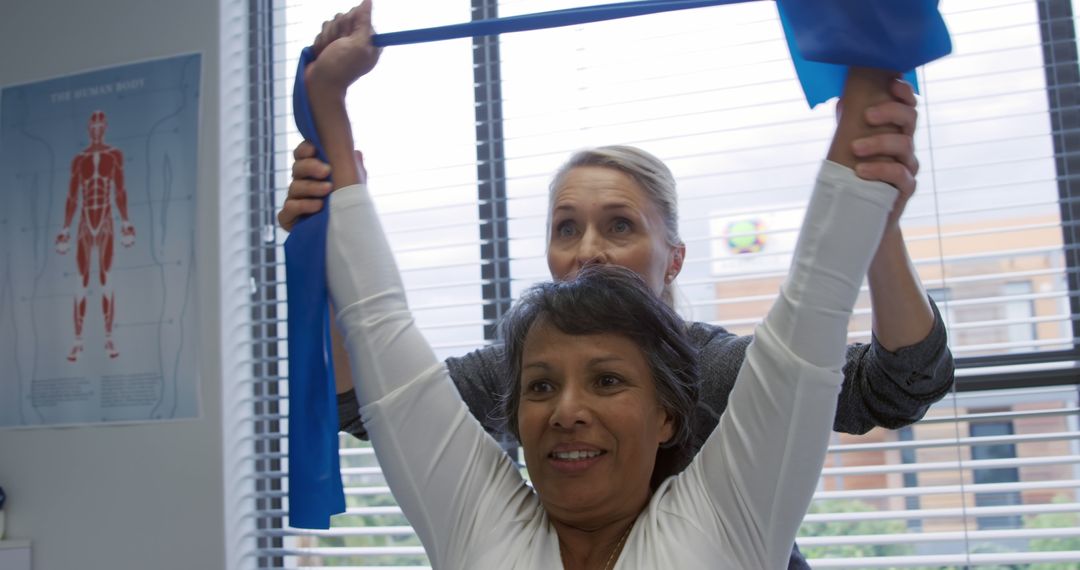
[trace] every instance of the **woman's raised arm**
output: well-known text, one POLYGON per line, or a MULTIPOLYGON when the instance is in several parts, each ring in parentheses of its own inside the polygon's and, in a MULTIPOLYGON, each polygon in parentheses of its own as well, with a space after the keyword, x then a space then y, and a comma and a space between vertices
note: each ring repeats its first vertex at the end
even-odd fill
POLYGON ((810 200, 788 276, 774 305, 757 330, 733 390, 727 411, 701 452, 676 485, 685 485, 691 498, 695 488, 707 489, 706 497, 689 500, 687 507, 720 514, 715 532, 729 536, 741 550, 735 554, 743 567, 780 568, 786 564, 794 538, 816 488, 830 435, 842 374, 848 322, 859 290, 898 195, 897 189, 887 184, 860 180, 851 169, 857 164, 850 142, 867 134, 869 128, 859 111, 888 95, 888 73, 871 70, 851 70, 844 102, 851 114, 842 117, 810 200))
POLYGON ((451 383, 443 363, 439 361, 412 319, 399 273, 372 200, 353 159, 351 132, 344 103, 345 88, 375 65, 379 53, 370 44, 370 0, 325 26, 315 46, 322 49, 309 67, 308 85, 314 118, 332 168, 334 184, 327 234, 327 280, 352 365, 352 378, 367 427, 386 480, 400 506, 421 539, 434 567, 457 568, 474 540, 472 534, 501 526, 516 510, 507 506, 507 496, 524 502, 533 496, 516 492, 524 487, 516 468, 470 414, 451 383))

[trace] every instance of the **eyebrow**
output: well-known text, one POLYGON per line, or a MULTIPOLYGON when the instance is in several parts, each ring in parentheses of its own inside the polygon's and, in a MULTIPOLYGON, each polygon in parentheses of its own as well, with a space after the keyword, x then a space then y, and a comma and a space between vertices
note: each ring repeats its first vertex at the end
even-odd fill
MULTIPOLYGON (((611 203, 603 205, 601 209, 606 211, 621 210, 628 210, 638 212, 639 210, 637 207, 631 204, 623 202, 611 203)), ((570 204, 561 204, 553 207, 553 212, 568 212, 572 213, 577 211, 576 207, 570 204)))
POLYGON ((588 365, 590 367, 594 367, 598 365, 606 364, 612 362, 622 362, 626 360, 622 357, 614 354, 609 356, 597 357, 589 360, 588 365))
MULTIPOLYGON (((600 365, 612 362, 622 362, 626 360, 621 356, 612 354, 614 355, 597 357, 589 360, 586 365, 591 368, 600 365)), ((522 370, 537 368, 545 371, 549 370, 553 367, 545 361, 535 361, 537 362, 532 362, 522 367, 522 370)))

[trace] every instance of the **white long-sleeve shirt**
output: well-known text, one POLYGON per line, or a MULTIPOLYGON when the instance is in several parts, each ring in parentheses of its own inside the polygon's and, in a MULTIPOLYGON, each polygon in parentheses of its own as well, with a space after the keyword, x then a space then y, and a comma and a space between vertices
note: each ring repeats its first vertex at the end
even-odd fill
MULTIPOLYGON (((848 169, 826 161, 819 175, 789 277, 774 308, 758 328, 719 426, 684 473, 670 478, 658 488, 634 525, 615 569, 752 569, 785 568, 794 538, 814 491, 824 459, 840 384, 847 319, 897 193, 886 184, 862 181, 848 169)), ((361 412, 386 479, 402 509, 419 536, 435 569, 459 570, 545 570, 562 567, 558 537, 533 489, 526 485, 515 466, 467 410, 448 375, 413 322, 393 258, 364 185, 340 188, 332 198, 327 254, 330 289, 350 354, 361 412)))

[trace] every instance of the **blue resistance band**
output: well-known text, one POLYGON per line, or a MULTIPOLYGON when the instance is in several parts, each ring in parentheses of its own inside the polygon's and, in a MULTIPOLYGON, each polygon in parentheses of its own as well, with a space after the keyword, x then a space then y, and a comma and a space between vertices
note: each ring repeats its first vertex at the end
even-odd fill
POLYGON ((583 24, 663 12, 745 2, 749 0, 644 0, 567 9, 538 13, 475 21, 466 23, 373 35, 372 40, 373 45, 381 47, 501 34, 583 24))
MULTIPOLYGON (((813 107, 841 94, 848 67, 854 65, 905 71, 904 79, 917 86, 914 68, 951 53, 951 42, 944 22, 937 8, 938 0, 776 0, 792 60, 809 105, 813 107)), ((745 2, 751 0, 645 0, 568 9, 375 35, 371 42, 381 47, 517 32, 589 23, 664 12, 745 2)))
MULTIPOLYGON (((329 202, 317 213, 298 221, 285 243, 288 308, 289 374, 289 522, 295 528, 329 529, 329 517, 345 510, 338 446, 338 424, 331 354, 329 308, 325 261, 326 236, 329 202)), ((811 107, 841 94, 848 66, 853 65, 908 71, 951 52, 948 32, 937 8, 938 0, 776 0, 797 74, 811 107)), ((563 10, 376 35, 371 39, 376 46, 389 46, 557 27, 677 10, 742 2, 747 0, 647 0, 563 10)), ((316 147, 319 159, 327 160, 315 128, 303 77, 306 66, 314 59, 310 46, 301 53, 294 90, 294 116, 300 133, 316 147)), ((904 76, 914 85, 914 72, 904 76)))
POLYGON ((849 66, 873 67, 904 72, 904 79, 918 89, 914 69, 949 54, 952 48, 950 36, 938 9, 938 0, 777 0, 779 14, 795 69, 810 108, 841 94, 849 66))
MULTIPOLYGON (((328 529, 331 515, 344 512, 346 507, 340 473, 336 395, 331 353, 329 303, 326 275, 326 238, 329 210, 329 196, 321 210, 298 221, 284 244, 286 260, 286 285, 288 302, 289 474, 289 525, 296 528, 328 529)), ((304 79, 304 69, 314 59, 313 50, 308 46, 302 52, 297 70, 293 97, 294 115, 300 135, 315 145, 320 160, 328 161, 315 127, 304 79)))

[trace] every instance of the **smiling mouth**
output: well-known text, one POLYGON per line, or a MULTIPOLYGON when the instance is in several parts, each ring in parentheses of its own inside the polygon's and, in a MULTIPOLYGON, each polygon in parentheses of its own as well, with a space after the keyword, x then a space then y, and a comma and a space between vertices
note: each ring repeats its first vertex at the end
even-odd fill
POLYGON ((548 455, 549 458, 561 461, 582 461, 598 457, 606 453, 602 451, 566 451, 564 452, 553 452, 548 455))

